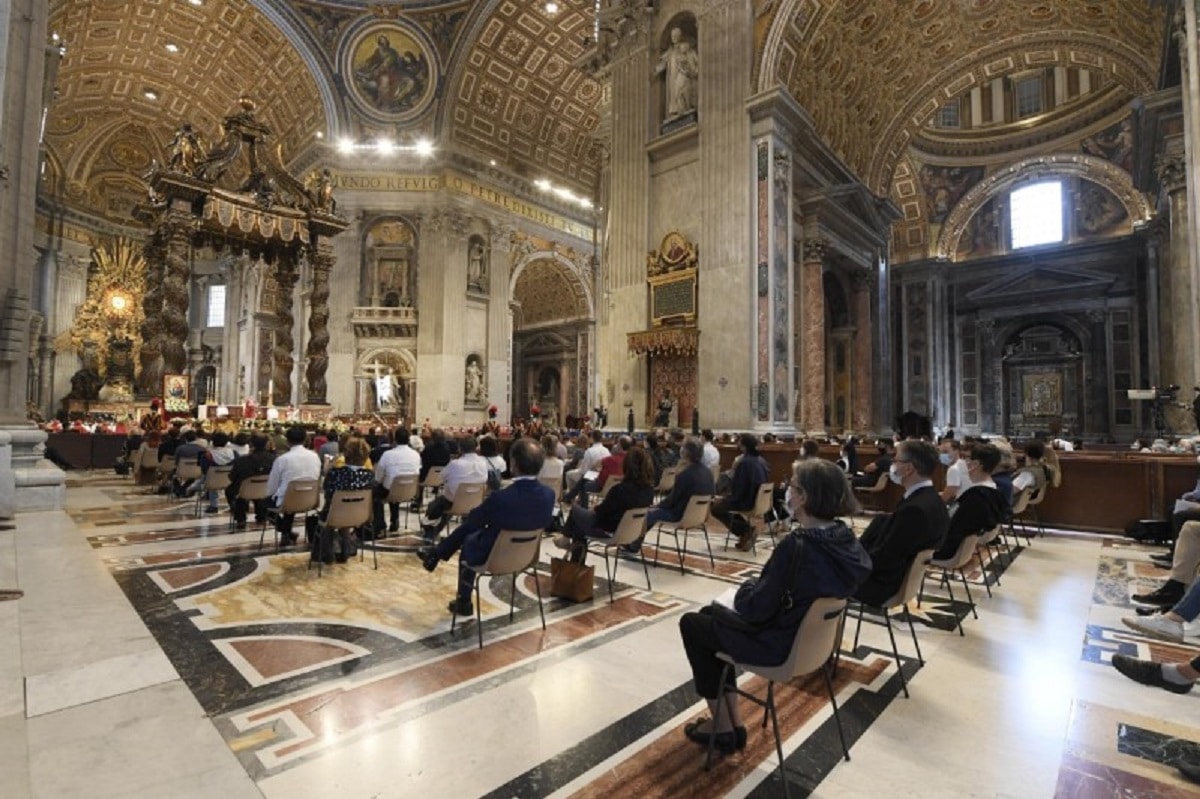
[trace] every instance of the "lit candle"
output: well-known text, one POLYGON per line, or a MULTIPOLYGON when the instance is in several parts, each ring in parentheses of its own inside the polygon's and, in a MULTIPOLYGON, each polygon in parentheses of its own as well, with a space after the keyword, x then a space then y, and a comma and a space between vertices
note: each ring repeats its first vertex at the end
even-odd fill
POLYGON ((268 405, 273 407, 274 403, 274 399, 273 378, 270 378, 268 388, 268 405))

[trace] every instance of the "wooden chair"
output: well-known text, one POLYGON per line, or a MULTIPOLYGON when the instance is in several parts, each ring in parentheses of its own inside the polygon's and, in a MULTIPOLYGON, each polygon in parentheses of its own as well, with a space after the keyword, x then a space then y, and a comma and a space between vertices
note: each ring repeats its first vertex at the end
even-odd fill
POLYGON ((680 520, 676 522, 658 522, 657 527, 655 562, 657 568, 661 536, 665 532, 675 538, 681 573, 685 573, 684 567, 687 538, 690 530, 698 530, 703 533, 712 567, 715 571, 715 562, 708 537, 706 523, 712 499, 712 495, 694 495, 689 501, 680 520), (682 531, 683 538, 682 546, 680 546, 679 535, 682 531))
MULTIPOLYGON (((307 568, 310 568, 315 560, 318 567, 318 577, 322 576, 323 559, 322 559, 324 536, 335 530, 354 530, 370 524, 372 517, 372 491, 368 489, 355 491, 343 490, 335 491, 329 501, 325 521, 318 527, 316 540, 310 543, 310 557, 307 568)), ((372 547, 375 568, 378 568, 377 549, 372 547)))
MULTIPOLYGON (((501 530, 485 563, 478 565, 462 563, 463 567, 474 572, 474 585, 476 622, 479 649, 483 644, 479 579, 486 576, 512 575, 512 585, 509 620, 513 620, 517 575, 528 571, 533 575, 538 597, 538 604, 543 631, 546 627, 539 581, 537 577, 536 566, 540 558, 540 546, 543 530, 525 531, 501 530)), ((451 633, 455 628, 457 618, 457 612, 452 616, 451 633)))
POLYGON ((931 560, 935 550, 929 549, 918 552, 911 561, 904 580, 894 596, 875 606, 856 601, 858 616, 853 648, 857 649, 860 633, 865 611, 881 616, 882 622, 887 628, 895 661, 899 672, 905 697, 909 697, 907 686, 889 613, 892 608, 903 607, 905 618, 909 627, 919 663, 924 664, 908 604, 919 596, 927 565, 931 560))
MULTIPOLYGON (((845 759, 849 761, 850 757, 830 674, 833 655, 839 644, 843 618, 847 605, 847 599, 827 598, 814 599, 797 630, 788 658, 780 665, 772 667, 738 663, 726 653, 718 652, 717 657, 725 663, 716 704, 716 717, 714 727, 719 726, 722 713, 726 709, 725 694, 730 690, 764 708, 763 728, 769 719, 772 724, 785 798, 790 796, 777 716, 774 686, 777 682, 788 683, 818 670, 822 672, 832 707, 845 759), (768 680, 767 697, 762 699, 737 687, 729 688, 731 670, 749 672, 768 680)), ((714 736, 709 739, 705 768, 710 770, 713 760, 714 736)))
MULTIPOLYGON (((259 551, 261 552, 264 544, 266 526, 285 515, 292 514, 300 515, 304 518, 318 510, 321 496, 319 479, 298 479, 290 481, 280 506, 269 510, 263 522, 260 537, 259 551)), ((276 550, 280 550, 279 529, 276 525, 273 529, 276 550)))
MULTIPOLYGON (((620 549, 644 537, 647 515, 650 508, 635 508, 626 511, 612 536, 587 536, 585 540, 590 551, 599 551, 604 557, 610 597, 610 604, 614 601, 613 586, 620 559, 620 549), (615 550, 611 572, 609 566, 609 552, 615 550)), ((647 566, 644 555, 639 547, 639 555, 641 559, 647 583, 647 589, 652 590, 647 566)))

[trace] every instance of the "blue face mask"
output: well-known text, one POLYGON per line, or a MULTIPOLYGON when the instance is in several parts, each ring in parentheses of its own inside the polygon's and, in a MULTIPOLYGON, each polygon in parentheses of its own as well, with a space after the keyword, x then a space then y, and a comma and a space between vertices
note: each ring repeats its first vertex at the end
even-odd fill
POLYGON ((948 466, 952 465, 952 455, 949 453, 939 453, 939 460, 943 465, 948 466))

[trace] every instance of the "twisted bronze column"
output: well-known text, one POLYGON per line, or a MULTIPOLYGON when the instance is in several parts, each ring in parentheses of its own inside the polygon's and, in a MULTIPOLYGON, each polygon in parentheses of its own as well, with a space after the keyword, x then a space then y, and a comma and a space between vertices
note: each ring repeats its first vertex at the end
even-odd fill
POLYGON ((275 266, 275 275, 278 286, 275 311, 276 324, 272 357, 273 367, 272 379, 274 386, 272 401, 275 405, 289 405, 291 401, 291 379, 294 363, 293 350, 294 346, 293 331, 294 327, 293 300, 294 291, 298 278, 296 255, 291 250, 279 253, 275 266))
POLYGON ((306 350, 307 365, 306 372, 308 387, 306 402, 312 404, 326 404, 327 385, 325 376, 328 366, 328 346, 330 339, 328 330, 330 289, 329 278, 335 259, 331 246, 323 241, 309 254, 312 260, 313 278, 310 297, 309 339, 306 350))

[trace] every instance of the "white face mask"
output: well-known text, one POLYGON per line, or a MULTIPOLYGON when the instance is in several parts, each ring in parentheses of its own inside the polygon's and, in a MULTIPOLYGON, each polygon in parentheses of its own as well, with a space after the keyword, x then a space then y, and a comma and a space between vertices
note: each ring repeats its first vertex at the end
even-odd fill
POLYGON ((897 466, 894 464, 890 467, 888 475, 891 482, 898 485, 901 485, 903 481, 901 476, 898 471, 897 466))

